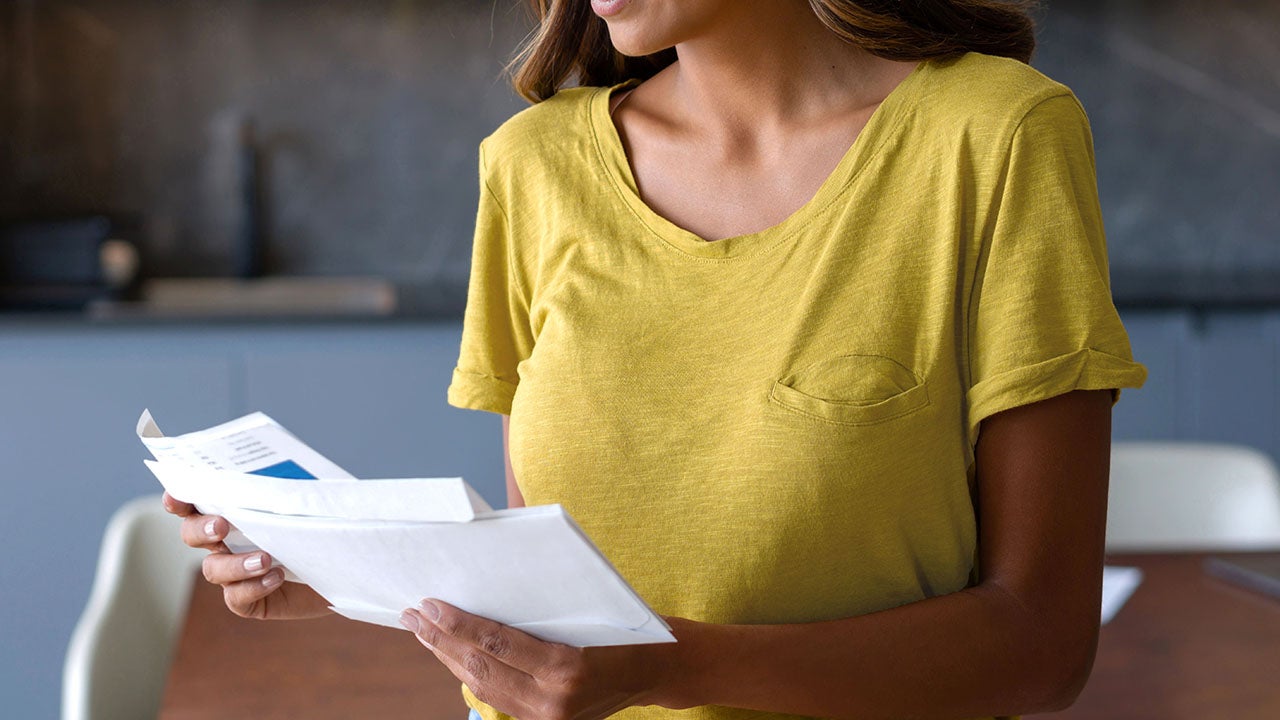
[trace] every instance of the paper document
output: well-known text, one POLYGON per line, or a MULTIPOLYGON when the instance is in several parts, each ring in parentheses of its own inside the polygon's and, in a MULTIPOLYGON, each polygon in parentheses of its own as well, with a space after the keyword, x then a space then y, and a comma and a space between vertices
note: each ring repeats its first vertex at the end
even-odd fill
POLYGON ((1143 575, 1141 569, 1134 567, 1104 566, 1103 571, 1101 614, 1101 623, 1105 625, 1111 620, 1141 583, 1143 575))
POLYGON ((582 647, 675 641, 668 627, 628 585, 559 504, 494 511, 462 478, 357 480, 260 413, 196 433, 166 439, 145 411, 137 432, 157 460, 144 462, 173 497, 227 518, 245 538, 327 599, 335 612, 352 619, 398 628, 400 612, 431 596, 544 639, 582 647))
MULTIPOLYGON (((303 479, 354 480, 352 475, 302 442, 265 414, 253 413, 217 426, 175 437, 165 437, 148 411, 144 410, 137 424, 136 431, 139 438, 157 460, 164 461, 169 467, 203 471, 228 471, 273 477, 303 479)), ((224 538, 224 543, 232 552, 243 553, 260 549, 237 529, 224 538)), ((216 496, 196 505, 203 514, 220 514, 216 496)), ((171 494, 181 499, 184 488, 179 484, 171 494)), ((298 578, 286 569, 286 580, 297 582, 298 578)))
POLYGON ((163 435, 148 411, 144 410, 138 422, 137 435, 157 460, 189 466, 285 478, 308 479, 355 479, 352 475, 303 443, 265 414, 254 413, 208 429, 170 438, 163 435))

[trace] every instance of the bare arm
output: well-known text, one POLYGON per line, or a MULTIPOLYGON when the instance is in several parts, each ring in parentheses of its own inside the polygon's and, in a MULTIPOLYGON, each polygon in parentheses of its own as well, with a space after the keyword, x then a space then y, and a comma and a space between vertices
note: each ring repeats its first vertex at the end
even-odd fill
POLYGON ((502 416, 504 462, 508 508, 525 507, 524 499, 516 481, 511 461, 509 436, 510 430, 510 418, 507 414, 502 416))
POLYGON ((503 711, 529 719, 598 719, 626 706, 652 704, 675 708, 711 704, 837 718, 961 718, 1048 711, 1071 704, 1090 672, 1097 639, 1110 439, 1110 396, 1106 391, 1080 391, 998 414, 983 422, 977 452, 981 578, 975 587, 869 615, 818 623, 781 625, 717 625, 670 618, 678 644, 578 649, 548 643, 436 601, 407 612, 402 620, 478 697, 503 711))
POLYGON ((689 668, 687 698, 696 702, 832 717, 884 718, 919 717, 954 718, 1049 711, 1069 705, 1082 688, 1092 665, 1098 629, 1110 439, 1110 393, 1077 392, 998 414, 983 423, 977 448, 979 533, 981 580, 974 588, 861 617, 814 624, 771 626, 697 625, 679 636, 689 668))

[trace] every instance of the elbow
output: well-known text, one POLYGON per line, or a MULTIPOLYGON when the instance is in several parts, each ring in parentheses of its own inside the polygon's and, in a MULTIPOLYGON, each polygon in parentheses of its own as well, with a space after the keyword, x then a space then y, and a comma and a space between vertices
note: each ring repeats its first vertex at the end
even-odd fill
POLYGON ((1034 707, 1024 712, 1055 712, 1063 710, 1073 705, 1085 687, 1092 670, 1097 647, 1098 629, 1095 623, 1091 628, 1059 638, 1055 641, 1042 643, 1037 653, 1038 657, 1034 697, 1031 703, 1034 707))
POLYGON ((1073 705, 1085 687, 1091 670, 1091 663, 1083 665, 1078 665, 1056 669, 1042 688, 1039 705, 1033 712, 1056 712, 1064 710, 1073 705))
POLYGON ((1005 687, 1017 689, 1006 697, 1006 706, 1001 709, 1004 714, 1023 715, 1061 711, 1073 705, 1085 687, 1092 670, 1097 649, 1100 625, 1098 610, 1093 606, 1032 610, 1034 606, 1018 601, 1014 595, 1001 590, 998 594, 1006 651, 1002 661, 1012 682, 1005 687))

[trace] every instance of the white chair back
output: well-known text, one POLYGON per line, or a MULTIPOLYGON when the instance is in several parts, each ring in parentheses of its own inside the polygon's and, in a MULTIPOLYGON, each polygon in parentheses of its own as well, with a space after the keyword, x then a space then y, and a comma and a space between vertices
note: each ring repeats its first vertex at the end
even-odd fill
POLYGON ((64 666, 62 720, 104 720, 110 718, 154 718, 157 714, 177 633, 185 616, 193 575, 205 552, 185 546, 179 538, 179 519, 163 511, 159 494, 131 500, 116 511, 106 528, 93 587, 88 603, 72 635, 64 666))
POLYGON ((1280 548, 1280 474, 1271 460, 1261 452, 1242 446, 1170 442, 1122 442, 1113 444, 1107 529, 1107 550, 1114 552, 1163 552, 1197 550, 1256 550, 1280 548))

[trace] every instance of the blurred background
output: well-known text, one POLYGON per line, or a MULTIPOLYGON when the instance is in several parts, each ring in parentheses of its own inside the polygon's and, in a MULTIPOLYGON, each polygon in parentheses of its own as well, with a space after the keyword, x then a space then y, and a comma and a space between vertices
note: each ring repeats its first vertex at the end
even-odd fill
MULTIPOLYGON (((171 434, 205 427, 256 409, 266 412, 359 476, 463 475, 495 505, 504 503, 498 419, 448 408, 443 400, 459 337, 476 197, 476 145, 523 104, 502 78, 503 65, 529 28, 523 8, 509 0, 2 0, 0 6, 0 530, 7 542, 0 567, 0 693, 11 717, 53 717, 57 712, 63 652, 90 589, 103 526, 123 500, 160 489, 143 469, 133 424, 145 406, 171 434)), ((1280 4, 1261 0, 1213 3, 1194 0, 1052 0, 1042 12, 1037 68, 1074 88, 1092 118, 1117 305, 1151 377, 1144 389, 1127 393, 1115 412, 1115 438, 1230 441, 1280 455, 1280 4)))

